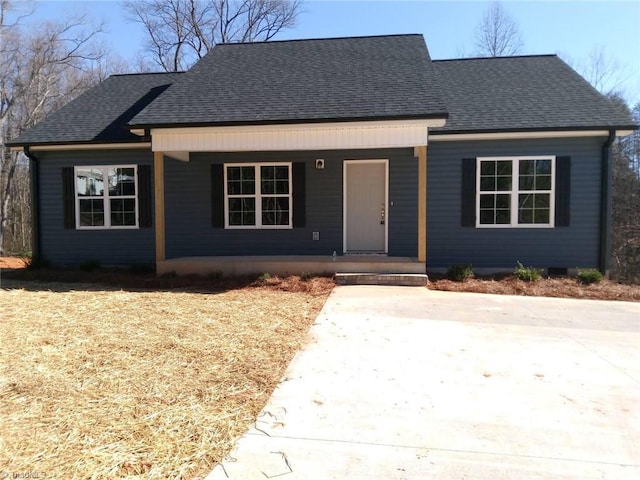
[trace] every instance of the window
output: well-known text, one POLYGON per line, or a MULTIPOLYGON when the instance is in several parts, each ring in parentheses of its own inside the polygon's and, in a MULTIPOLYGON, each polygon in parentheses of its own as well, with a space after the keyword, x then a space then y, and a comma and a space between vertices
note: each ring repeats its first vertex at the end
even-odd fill
POLYGON ((271 163, 267 164, 225 164, 225 228, 266 228, 279 229, 292 227, 291 163, 271 163))
POLYGON ((490 157, 478 158, 476 181, 476 227, 551 227, 554 223, 555 156, 541 156, 537 157, 490 157))
POLYGON ((76 227, 80 229, 138 228, 137 166, 83 166, 74 168, 75 185, 76 217, 76 227))

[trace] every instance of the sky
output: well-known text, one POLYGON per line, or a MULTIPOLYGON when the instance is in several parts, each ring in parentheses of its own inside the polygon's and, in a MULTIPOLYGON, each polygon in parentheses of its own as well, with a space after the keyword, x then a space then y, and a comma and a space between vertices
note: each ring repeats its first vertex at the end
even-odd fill
MULTIPOLYGON (((503 0, 502 4, 507 13, 518 25, 524 44, 521 54, 543 54, 556 53, 580 72, 591 54, 597 49, 603 52, 608 61, 615 65, 615 73, 609 85, 622 93, 630 105, 640 102, 640 0, 612 1, 529 1, 503 0)), ((474 55, 474 34, 490 2, 483 1, 375 0, 342 1, 334 0, 306 0, 295 27, 279 33, 274 40, 410 33, 423 33, 432 59, 456 58, 474 55)), ((37 18, 57 19, 66 14, 85 10, 92 19, 104 22, 106 44, 126 60, 136 58, 144 40, 144 33, 141 26, 128 20, 120 2, 95 0, 75 1, 38 1, 36 5, 37 18)))

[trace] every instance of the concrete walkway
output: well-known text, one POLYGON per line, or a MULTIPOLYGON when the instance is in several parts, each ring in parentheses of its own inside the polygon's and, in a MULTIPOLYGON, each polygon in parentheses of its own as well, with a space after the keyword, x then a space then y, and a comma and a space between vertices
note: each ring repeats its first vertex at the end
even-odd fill
POLYGON ((640 479, 640 304, 634 303, 501 296, 431 291, 422 288, 349 286, 336 288, 312 328, 310 344, 294 358, 286 375, 252 429, 240 439, 231 455, 208 476, 207 480, 280 478, 288 480, 367 479, 517 479, 640 479))

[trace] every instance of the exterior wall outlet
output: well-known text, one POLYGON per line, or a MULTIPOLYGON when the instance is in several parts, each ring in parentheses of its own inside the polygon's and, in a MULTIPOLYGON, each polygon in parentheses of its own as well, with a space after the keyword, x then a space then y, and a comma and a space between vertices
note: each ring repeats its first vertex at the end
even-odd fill
POLYGON ((313 232, 312 235, 312 239, 315 241, 319 240, 319 232, 313 232))

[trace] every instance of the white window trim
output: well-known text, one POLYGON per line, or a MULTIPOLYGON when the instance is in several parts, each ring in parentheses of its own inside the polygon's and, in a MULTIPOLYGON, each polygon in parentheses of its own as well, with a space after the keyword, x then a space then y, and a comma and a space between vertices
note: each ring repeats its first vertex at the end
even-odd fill
POLYGON ((76 230, 126 230, 139 229, 139 194, 138 171, 137 165, 113 165, 82 165, 74 166, 74 186, 75 204, 76 230), (108 193, 108 186, 106 186, 108 179, 108 170, 120 168, 134 168, 135 195, 131 195, 110 197, 108 193), (77 188, 77 173, 78 169, 98 169, 103 170, 103 174, 106 179, 105 184, 105 194, 102 196, 79 196, 77 188), (135 199, 135 225, 121 226, 111 226, 111 220, 110 199, 112 198, 135 199), (104 207, 104 226, 80 226, 80 200, 89 199, 97 199, 103 199, 104 207))
POLYGON ((477 157, 476 162, 476 206, 475 210, 476 222, 476 228, 480 228, 484 229, 489 228, 493 229, 506 228, 528 229, 532 228, 536 229, 555 228, 555 217, 556 173, 555 168, 556 160, 556 156, 544 155, 538 156, 515 156, 493 157, 477 157), (521 192, 519 189, 519 160, 551 160, 551 190, 539 190, 525 191, 528 193, 550 193, 550 202, 549 223, 541 224, 522 224, 518 223, 518 199, 521 192), (511 195, 511 201, 510 210, 511 220, 509 224, 481 224, 480 221, 480 183, 481 161, 512 161, 512 190, 501 192, 502 193, 511 195))
POLYGON ((292 177, 292 162, 256 162, 252 163, 223 163, 224 177, 224 219, 225 229, 252 230, 284 230, 293 228, 293 200, 292 177), (262 225, 262 204, 261 200, 263 196, 261 192, 261 166, 288 166, 288 172, 289 192, 287 195, 283 194, 265 194, 264 197, 289 197, 289 220, 288 225, 262 225), (228 190, 227 171, 228 167, 253 167, 255 171, 255 193, 252 195, 229 195, 228 190), (251 197, 255 198, 255 215, 256 225, 229 225, 229 198, 242 198, 245 197, 251 197))

